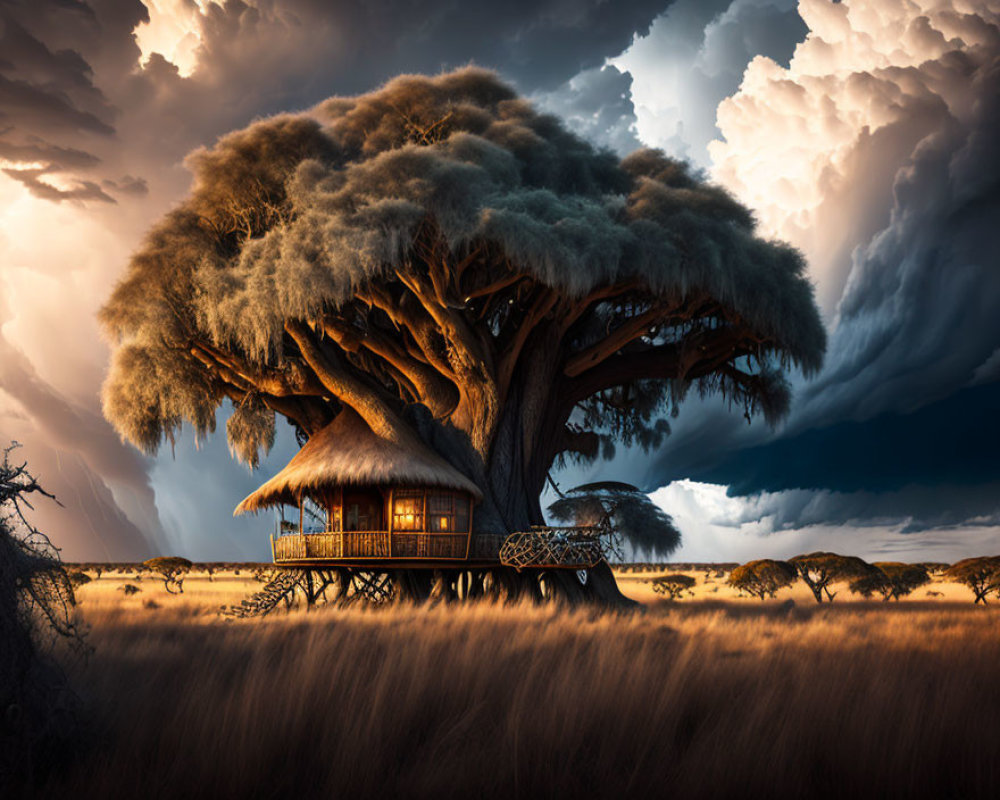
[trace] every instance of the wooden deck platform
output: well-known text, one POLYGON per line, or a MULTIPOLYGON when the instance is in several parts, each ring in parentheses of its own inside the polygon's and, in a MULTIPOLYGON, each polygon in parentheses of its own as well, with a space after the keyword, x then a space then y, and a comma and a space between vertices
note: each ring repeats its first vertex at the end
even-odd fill
POLYGON ((271 538, 273 560, 277 564, 313 564, 317 563, 398 562, 498 562, 500 548, 505 537, 497 535, 471 535, 463 533, 414 532, 379 531, 330 531, 314 533, 293 533, 271 538))

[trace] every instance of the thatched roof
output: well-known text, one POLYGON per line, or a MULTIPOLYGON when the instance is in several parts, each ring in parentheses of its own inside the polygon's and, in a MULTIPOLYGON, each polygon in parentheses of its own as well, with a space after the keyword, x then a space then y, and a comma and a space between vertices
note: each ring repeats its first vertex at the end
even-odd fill
POLYGON ((280 472, 243 500, 235 509, 234 515, 282 504, 297 504, 300 493, 343 486, 430 486, 465 490, 481 501, 483 495, 475 484, 413 436, 401 442, 393 442, 376 435, 353 410, 346 408, 332 422, 313 436, 280 472))

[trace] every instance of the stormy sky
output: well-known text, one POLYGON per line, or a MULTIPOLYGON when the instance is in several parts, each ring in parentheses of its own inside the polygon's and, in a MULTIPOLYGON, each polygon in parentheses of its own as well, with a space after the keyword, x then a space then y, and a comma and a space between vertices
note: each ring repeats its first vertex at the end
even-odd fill
POLYGON ((1000 12, 996 0, 856 0, 836 4, 823 0, 554 0, 498 4, 373 2, 153 0, 0 0, 0 439, 23 442, 21 453, 65 506, 39 505, 35 519, 70 559, 131 559, 168 551, 200 559, 265 558, 268 519, 231 519, 232 506, 285 463, 296 448, 286 425, 263 469, 252 475, 230 458, 222 433, 197 443, 189 432, 152 459, 123 444, 101 416, 98 393, 109 355, 93 317, 149 225, 186 194, 190 181, 184 155, 263 115, 308 107, 327 96, 368 91, 399 72, 432 72, 472 63, 492 68, 583 136, 623 154, 645 144, 685 158, 752 208, 765 234, 790 241, 806 254, 830 338, 826 367, 809 382, 797 378, 791 415, 779 429, 748 423, 717 400, 690 398, 665 446, 653 454, 625 453, 591 473, 560 476, 567 486, 598 474, 641 484, 675 516, 685 537, 678 559, 732 560, 824 549, 905 559, 948 559, 1000 550, 1000 266, 994 241, 1000 210, 1000 12))

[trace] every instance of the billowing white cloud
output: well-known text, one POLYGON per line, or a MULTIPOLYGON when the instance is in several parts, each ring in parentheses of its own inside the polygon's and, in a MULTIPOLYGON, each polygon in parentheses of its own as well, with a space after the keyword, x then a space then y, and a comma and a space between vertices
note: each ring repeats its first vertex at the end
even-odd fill
POLYGON ((711 175, 754 209, 765 232, 793 243, 806 252, 824 310, 832 314, 847 282, 853 249, 868 242, 889 224, 895 189, 915 157, 954 127, 970 131, 983 90, 982 73, 992 68, 1000 44, 999 7, 990 0, 905 0, 848 0, 836 4, 823 0, 801 0, 797 10, 810 29, 786 68, 762 54, 750 61, 738 91, 719 105, 717 115, 722 138, 708 145, 712 161, 711 175))
POLYGON ((201 43, 202 18, 207 6, 211 4, 208 0, 144 0, 148 11, 149 19, 139 24, 135 30, 135 40, 141 52, 141 65, 147 65, 154 53, 158 53, 167 61, 175 65, 181 77, 187 77, 193 73, 197 65, 199 47, 201 43))
POLYGON ((1000 271, 997 267, 994 231, 1000 208, 996 177, 1000 170, 1000 6, 989 0, 899 2, 802 0, 800 12, 811 28, 786 69, 764 57, 751 62, 739 91, 719 106, 719 121, 725 140, 712 143, 713 176, 755 209, 765 229, 803 248, 828 310, 836 311, 827 367, 816 381, 803 387, 790 424, 793 430, 849 419, 863 420, 888 411, 906 412, 946 396, 969 384, 986 382, 1000 338, 1000 271))
POLYGON ((716 108, 721 101, 736 90, 748 62, 757 55, 764 54, 778 61, 786 61, 796 44, 805 34, 805 29, 795 10, 795 0, 679 0, 654 22, 647 36, 638 36, 627 50, 608 62, 632 77, 631 98, 635 108, 637 134, 645 145, 659 147, 677 157, 687 158, 703 169, 710 165, 706 146, 720 134, 716 126, 716 108))

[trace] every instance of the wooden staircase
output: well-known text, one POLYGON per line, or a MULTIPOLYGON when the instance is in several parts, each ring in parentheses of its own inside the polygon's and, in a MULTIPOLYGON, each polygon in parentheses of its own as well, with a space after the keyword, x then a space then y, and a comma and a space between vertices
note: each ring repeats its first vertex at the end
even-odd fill
POLYGON ((239 606, 230 606, 222 611, 222 615, 233 618, 244 618, 265 616, 275 608, 283 601, 290 607, 296 590, 300 585, 303 578, 303 572, 299 570, 278 569, 272 578, 261 590, 242 600, 239 606))

